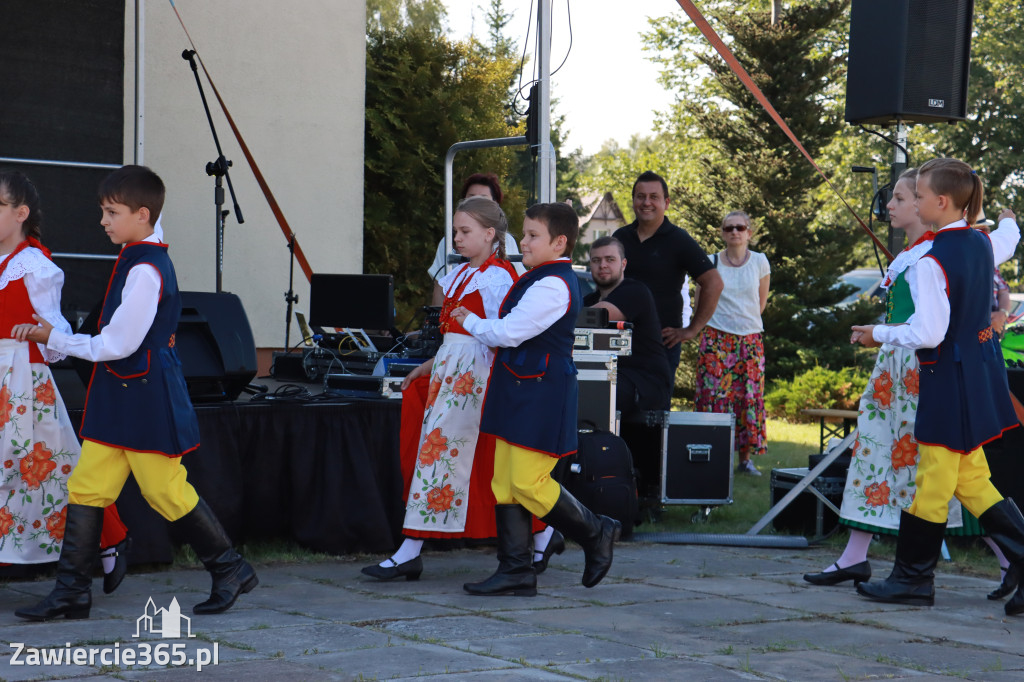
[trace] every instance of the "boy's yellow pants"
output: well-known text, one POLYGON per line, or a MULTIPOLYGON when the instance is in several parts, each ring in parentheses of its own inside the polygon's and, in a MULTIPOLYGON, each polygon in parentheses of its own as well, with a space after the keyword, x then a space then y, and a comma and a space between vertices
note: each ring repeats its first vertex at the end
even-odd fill
POLYGON ((97 507, 106 507, 116 501, 129 474, 133 473, 143 496, 152 508, 169 521, 176 521, 194 509, 199 499, 197 493, 187 480, 187 472, 179 457, 168 457, 161 454, 136 452, 100 444, 88 440, 83 443, 81 457, 68 482, 69 503, 97 507))
POLYGON ((538 518, 546 517, 561 496, 561 486, 549 476, 558 460, 548 455, 512 445, 500 438, 496 438, 494 472, 491 485, 497 504, 520 504, 538 518))
POLYGON ((916 477, 916 494, 908 512, 928 522, 941 523, 947 520, 949 500, 955 495, 976 518, 1003 499, 990 480, 990 471, 982 447, 978 448, 966 455, 939 446, 919 444, 919 460, 916 477))

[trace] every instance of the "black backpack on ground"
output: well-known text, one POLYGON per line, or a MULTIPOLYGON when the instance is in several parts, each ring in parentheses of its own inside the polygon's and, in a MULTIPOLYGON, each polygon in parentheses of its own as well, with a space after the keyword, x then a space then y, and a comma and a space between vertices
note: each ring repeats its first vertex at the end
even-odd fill
POLYGON ((560 459, 552 474, 570 493, 593 512, 619 520, 622 525, 622 538, 631 536, 639 515, 636 480, 631 452, 623 439, 608 431, 584 429, 578 432, 578 449, 576 453, 560 459))

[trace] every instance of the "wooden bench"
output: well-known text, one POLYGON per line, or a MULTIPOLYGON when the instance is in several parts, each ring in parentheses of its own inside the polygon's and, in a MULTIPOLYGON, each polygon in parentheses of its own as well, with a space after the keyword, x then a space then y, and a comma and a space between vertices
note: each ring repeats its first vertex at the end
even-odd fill
POLYGON ((833 437, 844 438, 855 428, 859 412, 855 410, 846 410, 813 408, 801 410, 803 414, 820 419, 820 437, 819 454, 823 454, 828 441, 833 437))

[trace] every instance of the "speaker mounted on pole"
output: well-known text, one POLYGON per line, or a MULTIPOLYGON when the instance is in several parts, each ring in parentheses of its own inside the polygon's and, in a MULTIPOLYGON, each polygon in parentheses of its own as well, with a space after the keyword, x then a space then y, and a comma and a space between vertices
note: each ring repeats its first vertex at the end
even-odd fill
POLYGON ((952 122, 966 119, 974 0, 852 0, 850 28, 845 120, 854 124, 888 124, 896 122, 952 122))

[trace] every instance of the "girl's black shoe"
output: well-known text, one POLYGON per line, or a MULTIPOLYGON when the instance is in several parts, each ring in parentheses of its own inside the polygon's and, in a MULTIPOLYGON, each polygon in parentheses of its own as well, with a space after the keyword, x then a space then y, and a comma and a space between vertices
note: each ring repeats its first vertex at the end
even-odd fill
POLYGON ((1019 574, 1016 566, 1010 565, 1005 571, 1005 575, 1000 585, 986 596, 990 600, 1000 600, 1013 593, 1017 588, 1019 584, 1019 574))
POLYGON ((855 585, 869 580, 871 576, 871 569, 868 561, 864 561, 846 568, 841 568, 835 563, 836 571, 823 572, 812 574, 804 574, 803 579, 811 584, 828 586, 835 585, 849 580, 853 580, 855 585))
POLYGON ((565 549, 565 544, 564 537, 559 531, 554 530, 544 551, 542 559, 534 562, 533 566, 536 574, 539 574, 546 570, 550 558, 555 554, 561 555, 565 549))
POLYGON ((380 580, 390 580, 404 576, 408 582, 418 580, 423 570, 422 558, 418 556, 404 563, 398 564, 392 559, 388 559, 392 565, 385 567, 376 564, 362 568, 361 573, 380 580))

